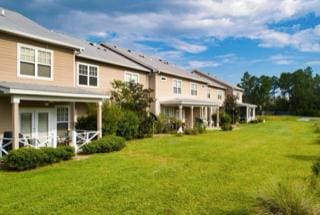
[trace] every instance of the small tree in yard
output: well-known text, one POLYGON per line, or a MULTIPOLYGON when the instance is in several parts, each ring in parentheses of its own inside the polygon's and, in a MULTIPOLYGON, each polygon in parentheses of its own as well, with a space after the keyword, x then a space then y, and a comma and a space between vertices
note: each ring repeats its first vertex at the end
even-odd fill
MULTIPOLYGON (((135 134, 135 137, 139 137, 141 138, 147 136, 151 136, 153 132, 153 118, 148 115, 148 109, 153 101, 153 98, 151 97, 152 89, 144 89, 143 85, 138 83, 130 82, 124 82, 116 80, 112 83, 113 91, 111 92, 111 96, 114 102, 125 112, 129 111, 134 113, 138 116, 139 122, 138 130, 135 134)), ((123 127, 127 124, 122 124, 123 127)), ((119 135, 119 129, 118 132, 119 135)))
POLYGON ((239 117, 239 114, 236 101, 237 101, 237 97, 231 94, 229 94, 228 96, 227 94, 224 104, 224 108, 226 113, 229 114, 232 119, 232 123, 236 123, 239 117))

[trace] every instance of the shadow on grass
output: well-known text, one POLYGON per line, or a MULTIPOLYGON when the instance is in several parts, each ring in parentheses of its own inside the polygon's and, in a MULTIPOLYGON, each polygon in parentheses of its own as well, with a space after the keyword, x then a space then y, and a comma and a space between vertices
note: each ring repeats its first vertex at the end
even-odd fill
POLYGON ((320 159, 320 156, 318 155, 287 155, 286 157, 297 160, 304 161, 313 161, 317 159, 320 159))

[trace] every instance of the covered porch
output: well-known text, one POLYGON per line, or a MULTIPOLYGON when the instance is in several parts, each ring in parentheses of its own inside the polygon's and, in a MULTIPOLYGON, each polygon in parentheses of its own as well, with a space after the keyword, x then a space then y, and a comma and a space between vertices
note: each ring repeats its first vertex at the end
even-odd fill
POLYGON ((199 100, 181 99, 174 99, 172 100, 163 101, 159 104, 161 104, 161 112, 165 115, 170 117, 174 117, 182 122, 185 127, 193 128, 195 125, 197 119, 201 119, 204 123, 207 128, 219 127, 219 113, 220 105, 212 102, 199 100), (213 114, 217 114, 214 120, 213 118, 213 114))
POLYGON ((28 85, 17 83, 0 83, 0 118, 2 119, 0 122, 0 156, 7 154, 9 150, 17 149, 21 147, 32 147, 36 148, 43 147, 56 147, 59 145, 72 145, 75 149, 77 153, 85 143, 86 144, 95 138, 102 137, 102 105, 107 96, 100 94, 90 92, 80 89, 61 87, 55 87, 36 85, 28 85), (75 128, 78 117, 86 114, 86 103, 95 103, 97 107, 97 129, 94 131, 80 131, 75 128))
POLYGON ((239 108, 240 112, 240 121, 245 121, 243 122, 249 123, 251 121, 256 119, 256 108, 257 106, 252 104, 244 103, 237 103, 237 107, 239 108))

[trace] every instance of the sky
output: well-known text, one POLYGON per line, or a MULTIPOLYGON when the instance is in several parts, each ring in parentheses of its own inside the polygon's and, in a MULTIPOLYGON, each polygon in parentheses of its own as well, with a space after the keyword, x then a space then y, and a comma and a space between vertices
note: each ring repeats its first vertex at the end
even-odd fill
POLYGON ((89 0, 0 0, 0 7, 14 10, 52 30, 94 42, 104 42, 104 41, 159 57, 188 70, 197 69, 210 73, 234 84, 239 83, 244 72, 248 71, 256 76, 265 75, 278 75, 282 72, 292 72, 300 68, 311 66, 315 73, 320 73, 320 0, 89 0))

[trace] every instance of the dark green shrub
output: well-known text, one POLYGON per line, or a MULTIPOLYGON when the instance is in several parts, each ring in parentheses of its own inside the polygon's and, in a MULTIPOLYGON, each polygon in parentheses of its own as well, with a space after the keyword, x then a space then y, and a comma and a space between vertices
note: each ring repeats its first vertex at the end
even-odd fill
POLYGON ((316 215, 320 213, 318 206, 313 198, 311 193, 307 192, 306 188, 299 186, 280 185, 278 187, 269 189, 267 195, 257 198, 256 207, 256 214, 265 215, 316 215))
POLYGON ((225 131, 229 131, 233 130, 233 128, 231 124, 223 124, 221 127, 222 130, 225 131))
POLYGON ((206 127, 203 120, 199 118, 196 118, 195 122, 194 129, 196 129, 198 133, 202 134, 203 133, 206 131, 206 127))
POLYGON ((153 135, 154 131, 154 125, 155 121, 153 117, 151 116, 147 116, 147 114, 145 114, 140 121, 138 131, 138 136, 139 138, 150 137, 153 135))
POLYGON ((42 148, 38 149, 32 148, 21 148, 16 150, 10 151, 10 153, 3 159, 4 167, 10 170, 15 170, 22 171, 20 170, 32 169, 41 166, 58 162, 62 160, 69 160, 74 154, 74 149, 69 146, 62 146, 64 147, 52 148, 42 148))
POLYGON ((231 124, 232 123, 232 119, 230 115, 226 113, 224 113, 221 117, 221 123, 220 121, 221 125, 221 126, 225 124, 231 124))
POLYGON ((125 112, 123 117, 122 119, 118 124, 117 130, 116 132, 117 136, 119 136, 123 137, 128 140, 137 137, 139 125, 139 119, 136 113, 135 113, 131 111, 126 111, 128 112, 125 112))
POLYGON ((197 135, 198 134, 198 130, 196 129, 191 128, 187 128, 184 130, 184 134, 189 135, 197 135))
POLYGON ((123 117, 123 111, 117 105, 113 104, 105 104, 103 108, 103 133, 104 135, 115 134, 117 130, 118 124, 122 119, 123 117))
POLYGON ((87 130, 92 131, 97 130, 97 119, 96 115, 87 115, 89 116, 80 117, 77 119, 76 128, 76 129, 81 130, 87 130))
POLYGON ((315 176, 320 176, 320 159, 314 162, 312 167, 312 171, 315 176))
POLYGON ((119 151, 123 148, 125 147, 125 140, 124 138, 112 135, 109 135, 94 141, 90 143, 83 146, 82 149, 82 153, 86 154, 101 153, 106 153, 115 151, 119 151))

